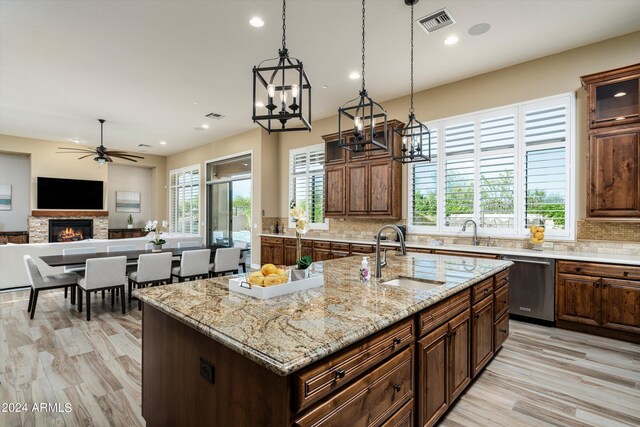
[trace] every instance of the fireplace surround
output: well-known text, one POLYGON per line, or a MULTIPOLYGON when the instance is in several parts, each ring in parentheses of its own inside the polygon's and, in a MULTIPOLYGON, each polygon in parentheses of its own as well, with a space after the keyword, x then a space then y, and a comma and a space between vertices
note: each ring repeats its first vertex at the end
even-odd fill
POLYGON ((93 238, 93 219, 49 219, 49 242, 65 242, 78 241, 93 238))

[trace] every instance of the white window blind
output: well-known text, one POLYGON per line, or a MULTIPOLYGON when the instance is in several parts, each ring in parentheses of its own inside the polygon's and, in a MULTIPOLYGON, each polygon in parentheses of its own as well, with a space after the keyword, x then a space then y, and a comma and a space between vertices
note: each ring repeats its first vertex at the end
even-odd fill
MULTIPOLYGON (((324 174, 325 153, 323 144, 318 144, 313 146, 290 150, 289 161, 290 205, 294 204, 305 209, 308 214, 310 223, 312 228, 325 228, 326 226, 324 215, 324 193, 325 189, 324 174)), ((290 222, 291 227, 295 226, 290 222)))
POLYGON ((169 226, 171 231, 192 234, 199 234, 199 226, 200 220, 199 216, 200 184, 200 168, 198 164, 190 167, 170 171, 169 226))
POLYGON ((459 234, 464 221, 471 218, 478 223, 479 235, 522 237, 528 237, 528 224, 535 220, 544 219, 549 237, 571 238, 574 233, 572 198, 575 193, 573 174, 575 94, 566 94, 543 99, 502 107, 429 123, 435 150, 439 154, 431 163, 418 163, 409 167, 408 223, 411 232, 459 234))

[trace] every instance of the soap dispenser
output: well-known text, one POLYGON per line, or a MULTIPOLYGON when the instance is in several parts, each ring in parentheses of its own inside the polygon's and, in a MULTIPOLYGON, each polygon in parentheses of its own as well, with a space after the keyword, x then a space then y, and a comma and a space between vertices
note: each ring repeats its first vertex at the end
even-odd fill
POLYGON ((369 282, 370 280, 370 272, 369 257, 364 256, 362 259, 361 267, 360 272, 360 280, 363 282, 369 282))

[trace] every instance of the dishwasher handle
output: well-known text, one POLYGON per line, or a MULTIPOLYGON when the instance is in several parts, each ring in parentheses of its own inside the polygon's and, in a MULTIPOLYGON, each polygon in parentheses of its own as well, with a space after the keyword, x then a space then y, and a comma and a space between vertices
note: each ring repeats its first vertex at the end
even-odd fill
POLYGON ((502 260, 506 261, 510 261, 515 263, 519 262, 520 263, 524 263, 542 265, 550 266, 551 264, 550 262, 546 261, 539 261, 525 260, 506 258, 502 258, 502 260))

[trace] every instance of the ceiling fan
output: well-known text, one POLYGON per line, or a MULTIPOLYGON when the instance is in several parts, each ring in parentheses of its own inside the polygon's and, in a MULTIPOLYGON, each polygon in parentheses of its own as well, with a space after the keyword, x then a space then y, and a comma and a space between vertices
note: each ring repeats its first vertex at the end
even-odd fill
POLYGON ((93 159, 102 165, 108 162, 113 162, 112 157, 137 162, 135 159, 144 159, 144 157, 136 155, 130 154, 124 151, 120 151, 108 150, 103 144, 103 125, 105 121, 104 119, 98 119, 101 127, 101 136, 100 145, 94 149, 82 148, 59 147, 59 149, 68 150, 57 153, 66 154, 76 154, 89 153, 78 158, 79 159, 84 159, 84 158, 96 155, 93 159))

